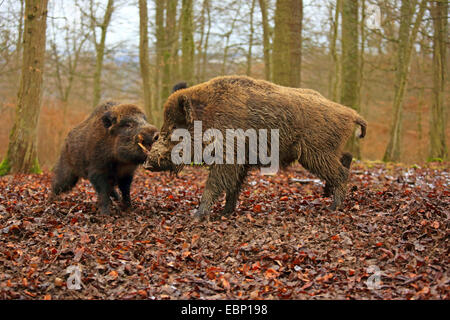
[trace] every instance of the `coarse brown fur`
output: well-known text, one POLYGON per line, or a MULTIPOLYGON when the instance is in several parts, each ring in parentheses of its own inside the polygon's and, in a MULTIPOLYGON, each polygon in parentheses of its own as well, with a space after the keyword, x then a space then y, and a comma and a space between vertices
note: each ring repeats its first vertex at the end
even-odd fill
POLYGON ((95 108, 89 117, 69 132, 64 144, 58 161, 54 169, 54 175, 52 183, 52 198, 64 192, 70 191, 81 177, 89 179, 98 194, 99 200, 99 206, 102 213, 110 213, 111 197, 118 199, 118 195, 114 186, 119 186, 122 196, 122 208, 126 209, 131 206, 130 193, 130 188, 135 170, 139 164, 143 163, 146 157, 145 153, 138 144, 139 142, 149 150, 157 136, 157 128, 147 122, 144 114, 140 108, 132 104, 120 104, 113 102, 107 102, 95 108))
MULTIPOLYGON (((171 161, 171 150, 177 142, 172 142, 170 138, 174 128, 185 128, 192 132, 194 120, 201 120, 203 131, 213 127, 224 133, 226 129, 279 129, 279 160, 281 166, 287 166, 297 159, 304 168, 326 181, 326 192, 333 194, 334 200, 331 209, 337 209, 344 199, 352 154, 343 154, 343 147, 352 134, 356 123, 361 126, 361 137, 365 136, 367 123, 356 111, 327 99, 314 90, 283 87, 272 83, 243 76, 225 76, 212 79, 207 82, 174 92, 168 99, 164 107, 164 122, 161 129, 161 138, 154 145, 144 166, 150 170, 179 170, 171 161)), ((195 216, 201 217, 209 212, 212 205, 222 193, 226 191, 226 201, 224 213, 229 213, 234 210, 242 184, 251 165, 246 164, 212 164, 210 168, 210 172, 198 211, 195 216)))

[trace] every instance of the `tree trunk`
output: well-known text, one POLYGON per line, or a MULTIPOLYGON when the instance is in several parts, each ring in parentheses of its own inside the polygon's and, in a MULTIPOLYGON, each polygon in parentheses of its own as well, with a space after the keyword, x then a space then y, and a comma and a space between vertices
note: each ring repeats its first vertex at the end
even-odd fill
POLYGON ((301 81, 301 59, 302 37, 303 0, 277 0, 275 15, 275 28, 273 52, 273 79, 275 83, 286 86, 293 87, 300 87, 301 81))
POLYGON ((162 107, 161 90, 162 79, 160 70, 163 68, 163 55, 165 43, 164 17, 165 7, 165 0, 155 0, 156 4, 155 24, 156 28, 156 56, 155 79, 154 109, 155 120, 158 124, 161 119, 160 113, 162 107))
POLYGON ((47 8, 48 0, 26 0, 25 9, 25 19, 23 49, 23 55, 21 79, 18 95, 18 102, 14 124, 10 134, 8 149, 6 157, 0 165, 0 176, 9 173, 36 173, 40 171, 37 155, 37 127, 40 111, 42 92, 43 72, 45 53, 47 8))
POLYGON ((358 88, 357 92, 358 94, 357 105, 359 106, 359 110, 363 115, 364 111, 362 107, 363 107, 361 103, 361 90, 363 86, 364 78, 364 74, 365 58, 364 56, 365 52, 366 34, 365 30, 366 18, 366 5, 365 0, 361 0, 361 20, 359 24, 360 29, 361 45, 359 52, 359 69, 358 84, 358 88))
POLYGON ((444 160, 448 157, 448 152, 446 144, 446 137, 445 133, 447 116, 445 106, 446 102, 445 98, 445 90, 447 65, 447 55, 446 50, 448 38, 448 2, 443 0, 430 3, 430 11, 433 21, 434 30, 433 41, 433 98, 430 119, 430 143, 429 160, 438 158, 444 160))
POLYGON ((338 95, 338 91, 340 79, 340 65, 339 56, 336 47, 338 35, 339 15, 340 14, 341 0, 337 0, 331 29, 330 50, 330 54, 333 60, 334 70, 330 69, 329 76, 329 97, 334 101, 339 101, 338 95))
POLYGON ((202 66, 201 77, 202 81, 204 81, 206 77, 207 54, 208 51, 209 39, 211 29, 212 21, 211 23, 211 18, 210 5, 209 0, 204 0, 206 12, 207 12, 208 24, 207 30, 203 47, 202 54, 202 66))
POLYGON ((139 53, 140 69, 142 80, 144 100, 144 108, 146 112, 150 122, 154 122, 152 111, 152 104, 150 72, 149 50, 148 27, 148 15, 147 0, 139 0, 139 13, 140 17, 139 26, 140 34, 139 53))
MULTIPOLYGON (((94 39, 96 51, 96 63, 94 76, 93 83, 93 107, 97 106, 100 101, 101 97, 101 76, 103 68, 104 57, 105 45, 107 30, 109 26, 114 8, 114 0, 108 0, 106 9, 102 23, 100 25, 101 30, 100 41, 98 44, 96 39, 94 39)), ((91 19, 96 19, 92 15, 91 19)), ((94 28, 96 27, 94 24, 94 28)))
POLYGON ((166 8, 165 38, 165 42, 163 56, 163 66, 162 87, 161 98, 164 103, 170 94, 172 85, 173 87, 174 72, 176 67, 175 64, 174 54, 175 52, 174 48, 177 44, 177 39, 178 37, 176 16, 177 10, 177 1, 167 1, 166 8))
POLYGON ((401 19, 398 42, 395 87, 395 92, 393 110, 394 115, 390 135, 390 139, 382 161, 400 161, 401 151, 402 114, 403 102, 406 90, 408 79, 411 56, 418 29, 422 20, 426 6, 427 0, 422 0, 419 6, 419 10, 412 30, 410 35, 409 30, 416 7, 417 1, 402 0, 401 13, 401 19))
POLYGON ((200 39, 197 46, 196 63, 196 82, 199 83, 201 82, 201 69, 202 65, 201 60, 203 56, 203 47, 205 35, 205 31, 206 21, 205 16, 206 10, 207 0, 203 0, 202 7, 200 15, 200 39))
POLYGON ((271 67, 270 44, 270 29, 268 15, 267 4, 267 0, 259 0, 259 4, 261 11, 262 18, 263 34, 263 43, 264 61, 264 65, 265 79, 269 81, 272 79, 271 72, 271 67))
POLYGON ((255 0, 252 0, 251 4, 250 13, 250 26, 249 43, 247 55, 247 66, 246 75, 251 77, 252 60, 253 37, 254 35, 254 26, 253 19, 255 4, 255 0))
MULTIPOLYGON (((358 69, 358 1, 350 0, 342 0, 342 51, 341 84, 341 96, 340 103, 351 108, 359 112, 358 97, 358 92, 359 88, 358 81, 359 76, 358 69)), ((348 140, 346 148, 353 154, 353 156, 359 159, 361 158, 359 142, 358 138, 354 135, 348 140)))
POLYGON ((182 54, 181 73, 182 77, 188 84, 192 84, 194 73, 194 57, 195 51, 193 33, 193 4, 192 0, 182 0, 182 21, 181 25, 182 41, 182 54))

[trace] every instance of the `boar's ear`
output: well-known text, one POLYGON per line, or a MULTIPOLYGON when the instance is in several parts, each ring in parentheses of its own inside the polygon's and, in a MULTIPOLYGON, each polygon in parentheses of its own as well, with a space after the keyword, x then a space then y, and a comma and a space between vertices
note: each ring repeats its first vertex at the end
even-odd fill
POLYGON ((114 124, 117 122, 117 117, 114 112, 110 111, 106 111, 103 115, 101 119, 102 119, 103 124, 105 128, 109 128, 114 124))
POLYGON ((179 99, 179 105, 180 111, 184 114, 185 120, 187 125, 191 125, 194 121, 194 113, 191 100, 185 95, 181 95, 179 99))
POLYGON ((187 83, 185 82, 180 82, 176 84, 175 84, 172 89, 172 93, 182 89, 188 88, 187 83))

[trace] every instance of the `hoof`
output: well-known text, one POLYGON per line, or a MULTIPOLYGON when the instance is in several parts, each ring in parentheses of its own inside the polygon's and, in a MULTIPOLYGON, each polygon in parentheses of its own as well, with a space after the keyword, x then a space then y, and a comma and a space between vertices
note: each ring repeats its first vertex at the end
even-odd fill
POLYGON ((100 210, 99 211, 101 215, 111 215, 111 211, 109 207, 102 207, 98 209, 100 210))
POLYGON ((327 208, 331 211, 336 211, 337 207, 338 206, 334 203, 333 203, 327 208))
POLYGON ((194 219, 200 222, 204 220, 206 219, 204 218, 208 215, 208 211, 207 213, 204 209, 199 208, 199 210, 198 208, 194 214, 194 219))
POLYGON ((132 209, 132 205, 131 202, 122 202, 120 206, 121 211, 128 211, 132 209))

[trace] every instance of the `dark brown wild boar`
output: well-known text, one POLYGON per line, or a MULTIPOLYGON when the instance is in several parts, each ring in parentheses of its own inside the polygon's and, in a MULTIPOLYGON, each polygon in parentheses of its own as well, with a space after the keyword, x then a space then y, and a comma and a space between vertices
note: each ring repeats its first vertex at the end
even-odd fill
POLYGON ((146 156, 142 148, 151 149, 153 143, 158 136, 157 128, 148 123, 144 114, 140 108, 132 104, 120 104, 113 102, 108 102, 97 107, 89 117, 69 132, 67 136, 58 161, 54 169, 54 175, 52 183, 52 198, 64 192, 71 190, 80 178, 88 178, 97 191, 100 211, 104 214, 110 213, 111 201, 110 197, 119 198, 114 186, 119 186, 122 196, 122 208, 126 209, 131 206, 130 189, 136 167, 145 161, 146 156))
MULTIPOLYGON (((284 167, 298 160, 302 166, 326 182, 325 193, 333 194, 332 211, 340 206, 345 196, 350 164, 352 159, 351 153, 343 153, 344 145, 353 132, 356 123, 361 127, 361 138, 365 136, 367 123, 359 114, 352 109, 328 100, 314 90, 283 87, 272 83, 243 76, 227 76, 215 78, 202 84, 178 90, 170 96, 164 106, 164 122, 161 129, 160 138, 149 153, 144 168, 154 171, 163 170, 179 171, 184 164, 175 164, 172 160, 172 149, 179 143, 170 139, 175 129, 187 129, 192 139, 197 121, 201 121, 202 130, 217 129, 225 136, 228 129, 257 130, 271 130, 278 129, 278 158, 280 167, 284 167)), ((212 163, 206 185, 196 217, 200 218, 209 213, 211 206, 225 190, 226 196, 224 214, 232 213, 235 208, 240 190, 249 169, 253 167, 261 167, 264 163, 249 164, 250 152, 246 149, 246 163, 224 164, 212 163)), ((267 150, 276 150, 276 146, 269 140, 267 150)), ((227 150, 218 148, 225 154, 227 150)), ((194 138, 191 146, 195 144, 194 138)))

